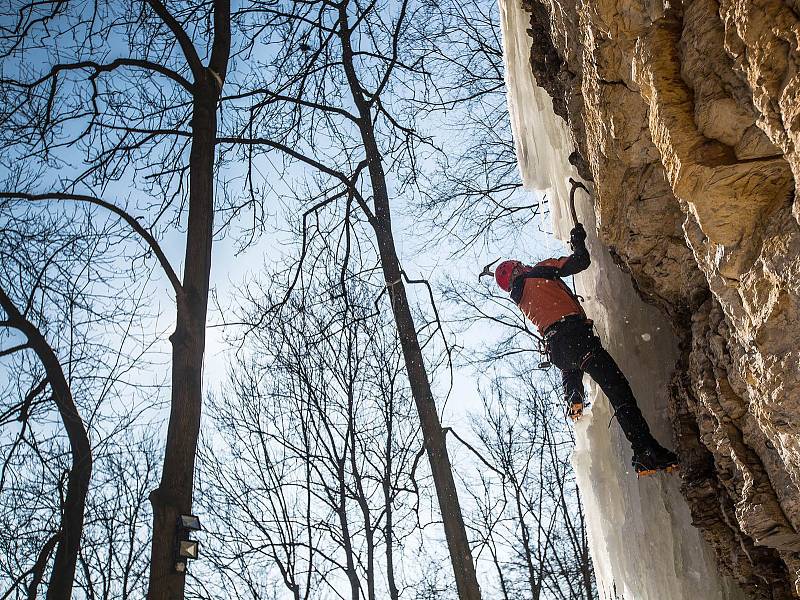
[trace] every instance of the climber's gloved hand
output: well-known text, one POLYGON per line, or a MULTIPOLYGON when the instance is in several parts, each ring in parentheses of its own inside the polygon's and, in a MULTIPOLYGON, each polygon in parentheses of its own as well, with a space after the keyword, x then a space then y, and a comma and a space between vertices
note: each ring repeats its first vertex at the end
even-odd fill
POLYGON ((584 245, 587 235, 582 223, 577 223, 570 233, 570 243, 573 248, 577 245, 584 245))

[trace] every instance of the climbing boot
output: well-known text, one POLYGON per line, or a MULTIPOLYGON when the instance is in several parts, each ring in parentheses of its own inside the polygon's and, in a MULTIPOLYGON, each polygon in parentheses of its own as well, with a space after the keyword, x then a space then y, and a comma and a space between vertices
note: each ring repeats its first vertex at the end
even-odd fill
POLYGON ((567 408, 566 415, 569 419, 575 422, 579 421, 583 414, 584 407, 589 406, 582 401, 578 400, 572 401, 567 408))
POLYGON ((652 475, 660 471, 672 472, 679 468, 679 462, 675 453, 656 444, 645 447, 639 450, 635 450, 632 460, 632 465, 637 474, 637 478, 652 475))

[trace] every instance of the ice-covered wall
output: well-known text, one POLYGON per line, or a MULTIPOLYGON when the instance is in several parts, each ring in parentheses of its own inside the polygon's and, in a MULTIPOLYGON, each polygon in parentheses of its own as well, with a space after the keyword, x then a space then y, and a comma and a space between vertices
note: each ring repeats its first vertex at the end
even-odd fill
MULTIPOLYGON (((592 408, 577 425, 573 461, 588 519, 591 549, 602 597, 635 600, 712 600, 744 597, 735 582, 719 575, 713 554, 694 526, 676 475, 659 475, 638 481, 630 466, 630 449, 615 422, 611 424, 610 404, 592 384, 592 408)), ((656 437, 669 447, 673 445, 667 412, 669 383, 678 357, 677 341, 670 325, 657 309, 641 301, 628 276, 620 270, 595 235, 595 213, 585 196, 578 202, 579 216, 588 229, 592 267, 577 278, 578 291, 586 298, 586 308, 606 346, 628 376, 656 437)), ((568 178, 579 176, 568 160, 574 146, 566 123, 555 114, 549 94, 535 84, 530 65, 531 38, 528 34, 530 16, 513 1, 500 0, 508 100, 520 170, 527 189, 547 191, 555 232, 564 240, 572 226, 568 206, 568 178)))
MULTIPOLYGON (((530 63, 531 38, 527 32, 530 16, 513 1, 499 0, 499 8, 502 32, 506 79, 507 99, 519 170, 526 189, 552 193, 553 197, 563 200, 569 197, 569 177, 579 177, 567 160, 573 145, 567 126, 553 112, 551 99, 547 92, 537 84, 531 72, 530 63)), ((568 204, 562 201, 551 201, 549 205, 555 230, 562 239, 567 238, 570 229, 568 204)))

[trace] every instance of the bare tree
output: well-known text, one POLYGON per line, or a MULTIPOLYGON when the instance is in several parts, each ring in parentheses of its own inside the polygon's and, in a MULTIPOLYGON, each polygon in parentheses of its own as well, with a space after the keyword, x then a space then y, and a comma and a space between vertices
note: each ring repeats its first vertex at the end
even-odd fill
POLYGON ((239 134, 220 142, 252 146, 258 154, 278 149, 289 161, 313 170, 317 178, 312 207, 305 215, 312 218, 321 207, 336 204, 340 209, 346 231, 358 220, 367 225, 374 238, 394 318, 434 480, 459 595, 464 600, 481 597, 441 424, 405 284, 428 284, 408 276, 401 265, 395 241, 392 218, 392 199, 414 191, 421 151, 431 142, 414 127, 414 98, 432 82, 424 64, 424 49, 418 54, 414 43, 422 39, 408 25, 424 15, 419 4, 406 0, 393 7, 347 0, 336 2, 259 4, 266 22, 270 23, 277 56, 265 69, 264 87, 252 92, 253 112, 239 124, 239 134))
MULTIPOLYGON (((48 598, 65 599, 70 597, 83 524, 84 510, 91 472, 91 453, 86 429, 76 406, 60 360, 38 326, 28 319, 22 311, 0 286, 0 304, 5 314, 0 326, 16 329, 24 338, 22 346, 3 350, 4 354, 28 348, 35 353, 44 371, 44 378, 30 390, 15 408, 19 409, 23 424, 27 423, 26 411, 38 396, 49 389, 59 413, 61 422, 69 440, 71 455, 71 465, 67 472, 67 482, 61 507, 63 516, 58 531, 43 547, 30 573, 34 577, 29 587, 29 597, 35 597, 37 584, 40 580, 51 551, 55 548, 55 556, 48 589, 48 598)), ((25 429, 23 425, 19 440, 24 439, 25 429)), ((9 465, 7 459, 3 466, 9 465)))
MULTIPOLYGON (((161 267, 175 302, 169 423, 160 484, 152 494, 153 526, 149 598, 181 598, 186 576, 173 570, 176 516, 192 511, 195 458, 200 425, 202 372, 213 242, 249 211, 253 220, 242 225, 240 245, 250 244, 263 226, 263 201, 269 193, 303 201, 301 260, 280 297, 260 298, 259 314, 247 324, 258 332, 268 322, 285 336, 287 324, 269 315, 308 305, 303 268, 328 259, 326 252, 310 245, 313 235, 338 248, 339 277, 322 298, 331 302, 345 298, 345 313, 354 316, 348 289, 353 277, 381 268, 382 282, 364 305, 368 315, 388 297, 431 468, 460 598, 477 599, 480 593, 430 376, 430 363, 448 357, 425 349, 442 331, 435 305, 416 313, 405 286, 416 285, 424 298, 434 298, 426 280, 407 275, 398 253, 393 222, 399 202, 422 197, 443 215, 467 215, 451 206, 474 206, 473 199, 485 199, 488 218, 521 214, 529 208, 510 200, 518 184, 507 179, 513 168, 508 145, 499 113, 469 112, 488 126, 480 161, 459 168, 443 162, 448 177, 438 192, 425 187, 423 166, 441 155, 417 117, 421 110, 465 105, 482 96, 498 97, 497 36, 484 12, 450 6, 440 8, 407 0, 389 6, 350 0, 299 3, 252 1, 231 10, 230 1, 170 2, 143 0, 131 3, 95 2, 14 3, 4 9, 0 48, 3 59, 0 144, 6 176, 0 198, 31 207, 45 202, 56 212, 76 203, 106 211, 128 229, 133 280, 155 263, 161 267), (459 98, 439 80, 447 45, 463 43, 451 72, 476 73, 468 82, 475 92, 459 98), (474 70, 468 54, 477 53, 482 66, 474 70), (276 165, 283 182, 263 170, 276 165), (463 38, 456 21, 470 23, 463 38), (321 223, 324 210, 337 217, 321 223), (439 37, 432 31, 447 22, 439 37)), ((343 548, 344 562, 330 568, 346 574, 350 591, 375 595, 374 557, 382 540, 389 574, 392 569, 396 489, 385 476, 371 475, 383 498, 385 514, 376 518, 364 492, 352 481, 327 502, 341 530, 355 522, 364 534, 364 548, 343 548), (359 517, 341 508, 353 506, 359 517)), ((360 456, 353 430, 326 454, 338 468, 335 475, 372 472, 371 449, 360 456)), ((298 545, 280 540, 284 555, 270 554, 271 561, 307 575, 298 545)), ((88 553, 82 557, 87 589, 107 593, 88 553)), ((253 554, 234 557, 243 570, 253 554)), ((401 595, 398 584, 387 584, 390 597, 401 595)), ((316 390, 321 384, 309 376, 303 384, 316 390)), ((385 416, 382 427, 392 429, 398 424, 385 416)), ((308 450, 306 464, 319 458, 308 450)), ((467 221, 483 224, 485 215, 467 221)))
POLYGON ((436 81, 436 92, 418 102, 427 119, 438 119, 444 132, 439 134, 444 152, 436 156, 437 168, 431 172, 430 180, 422 187, 422 198, 416 213, 421 222, 430 222, 432 231, 444 242, 455 245, 455 252, 473 249, 477 243, 508 241, 519 235, 523 227, 547 209, 546 200, 525 192, 519 175, 507 101, 498 3, 481 0, 444 0, 427 4, 425 18, 417 27, 428 42, 426 64, 436 81))
POLYGON ((476 509, 474 526, 484 533, 484 546, 490 555, 504 598, 591 600, 598 597, 588 545, 585 517, 569 460, 573 439, 562 410, 558 383, 552 378, 517 363, 514 373, 491 380, 492 393, 484 398, 484 412, 474 417, 474 430, 480 442, 475 451, 490 468, 480 475, 480 486, 471 486, 476 509))
MULTIPOLYGON (((422 450, 402 367, 402 353, 390 322, 374 309, 374 286, 361 283, 349 272, 345 295, 330 297, 340 285, 336 263, 320 266, 312 281, 306 282, 302 299, 299 294, 249 332, 230 372, 230 386, 211 405, 216 430, 201 457, 204 511, 211 517, 214 540, 212 554, 217 574, 229 597, 267 597, 273 582, 280 582, 294 600, 340 595, 353 599, 400 598, 402 584, 396 570, 396 550, 418 527, 419 481, 414 472, 422 450)), ((259 321, 261 307, 270 305, 286 291, 275 287, 249 308, 245 321, 259 321)))
POLYGON ((152 517, 148 500, 149 491, 157 484, 160 456, 157 444, 152 435, 140 426, 127 425, 103 445, 94 462, 93 484, 87 501, 86 520, 75 587, 89 600, 113 600, 142 597, 146 594, 147 584, 149 544, 148 525, 152 517))
POLYGON ((4 58, 4 76, 0 82, 5 103, 2 115, 4 157, 10 173, 2 197, 36 201, 87 203, 110 211, 131 228, 149 256, 155 256, 171 286, 176 308, 176 328, 170 339, 173 348, 171 407, 160 486, 152 492, 153 528, 149 598, 182 598, 186 575, 175 571, 174 542, 178 515, 191 512, 194 462, 200 423, 202 370, 212 245, 215 228, 215 152, 217 144, 217 111, 231 53, 231 10, 229 0, 166 5, 159 0, 130 3, 52 2, 7 5, 0 53, 4 58), (171 222, 185 230, 183 272, 180 277, 157 240, 158 227, 171 222), (149 225, 135 216, 136 208, 112 199, 129 185, 139 185, 153 197, 138 204, 148 212, 149 225), (86 168, 71 168, 79 156, 86 168))
POLYGON ((115 310, 107 311, 102 299, 95 296, 96 282, 108 264, 94 258, 115 235, 115 225, 101 222, 99 227, 82 224, 83 210, 53 216, 44 211, 14 210, 5 203, 0 207, 5 218, 0 233, 0 325, 2 370, 10 377, 0 396, 0 423, 2 458, 0 485, 5 531, 16 531, 19 546, 6 548, 4 576, 11 584, 4 597, 25 587, 27 598, 35 598, 48 572, 47 598, 71 599, 92 470, 93 452, 89 437, 98 405, 102 402, 103 374, 111 378, 127 366, 122 349, 115 354, 103 341, 95 341, 87 333, 87 324, 105 318, 124 318, 124 309, 118 302, 115 310), (117 362, 110 367, 102 361, 107 358, 117 362), (78 217, 78 227, 72 226, 72 218, 78 217))

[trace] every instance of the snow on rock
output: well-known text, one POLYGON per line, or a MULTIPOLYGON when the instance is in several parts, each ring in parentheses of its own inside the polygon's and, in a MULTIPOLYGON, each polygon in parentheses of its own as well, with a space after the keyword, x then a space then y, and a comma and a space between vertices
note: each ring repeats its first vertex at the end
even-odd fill
MULTIPOLYGON (((572 458, 587 515, 590 543, 601 597, 634 600, 707 600, 743 598, 737 585, 718 574, 714 556, 691 521, 689 510, 679 490, 678 476, 662 474, 638 481, 630 466, 631 451, 612 415, 608 402, 595 385, 591 384, 592 407, 576 426, 576 447, 572 458)), ((628 276, 620 271, 595 235, 594 212, 585 196, 578 200, 578 214, 588 231, 592 265, 588 271, 576 278, 579 292, 588 298, 586 308, 605 344, 629 378, 655 436, 667 446, 673 446, 667 412, 669 379, 678 356, 676 340, 667 321, 656 309, 641 302, 628 276)), ((549 95, 535 84, 530 67, 529 15, 513 2, 500 1, 509 108, 520 170, 526 189, 547 192, 555 233, 565 240, 572 225, 568 205, 569 189, 568 178, 578 176, 567 160, 573 145, 566 124, 554 113, 549 95)))

